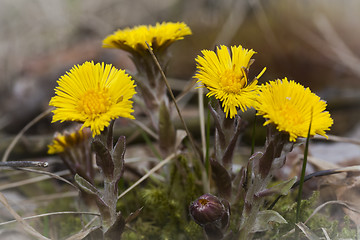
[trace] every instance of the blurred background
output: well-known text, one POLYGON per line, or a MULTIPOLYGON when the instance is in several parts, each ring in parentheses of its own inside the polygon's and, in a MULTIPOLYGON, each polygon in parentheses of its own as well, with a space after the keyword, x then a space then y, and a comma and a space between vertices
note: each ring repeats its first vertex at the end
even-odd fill
MULTIPOLYGON (((267 66, 266 74, 261 78, 261 82, 286 77, 295 80, 309 87, 329 103, 329 109, 336 121, 332 131, 335 134, 345 134, 352 131, 358 122, 360 114, 360 28, 359 24, 360 2, 356 0, 339 1, 335 0, 319 0, 303 1, 281 0, 268 1, 254 0, 219 0, 140 0, 136 1, 106 0, 102 1, 58 0, 0 0, 0 133, 5 134, 15 134, 27 123, 46 108, 49 100, 54 93, 53 89, 58 78, 73 66, 87 60, 102 61, 113 64, 118 67, 133 70, 133 66, 127 55, 119 50, 101 48, 102 40, 117 29, 142 24, 153 24, 164 21, 183 21, 191 27, 194 34, 172 45, 173 58, 167 76, 186 82, 191 81, 195 68, 194 58, 204 49, 214 49, 215 44, 238 45, 253 49, 258 53, 253 57, 257 60, 251 69, 250 75, 254 76, 267 66)), ((50 117, 46 123, 40 124, 28 131, 37 133, 53 131, 49 125, 50 117)))

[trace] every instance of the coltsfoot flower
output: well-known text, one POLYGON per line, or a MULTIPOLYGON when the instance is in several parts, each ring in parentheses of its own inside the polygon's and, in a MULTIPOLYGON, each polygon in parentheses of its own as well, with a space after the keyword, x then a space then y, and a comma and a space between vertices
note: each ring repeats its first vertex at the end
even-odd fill
POLYGON ((91 137, 91 132, 89 128, 84 128, 80 130, 79 129, 72 131, 66 131, 62 134, 57 132, 52 142, 52 143, 48 145, 48 154, 58 154, 74 177, 77 174, 88 181, 88 182, 93 183, 94 179, 94 170, 92 162, 91 145, 90 141, 91 137))
POLYGON ((80 130, 69 133, 65 133, 63 134, 57 133, 56 135, 52 141, 52 143, 48 145, 48 154, 53 154, 62 153, 66 151, 67 149, 71 149, 77 147, 77 146, 82 144, 82 142, 88 139, 91 135, 89 134, 90 130, 85 131, 85 129, 80 130))
POLYGON ((248 81, 247 74, 251 61, 250 61, 255 51, 246 49, 241 46, 232 46, 229 50, 226 46, 222 45, 215 51, 205 50, 202 51, 203 56, 199 56, 195 59, 197 63, 197 73, 195 77, 201 85, 206 87, 209 91, 207 94, 208 97, 214 96, 222 102, 222 106, 227 117, 233 118, 237 113, 237 107, 244 111, 253 106, 258 92, 257 78, 259 78, 265 69, 262 72, 255 80, 250 83, 248 81))
POLYGON ((292 80, 289 81, 285 78, 269 82, 261 86, 255 109, 258 111, 257 115, 262 115, 266 120, 264 126, 271 123, 275 125, 278 131, 283 131, 289 133, 289 140, 295 142, 298 137, 307 137, 310 121, 312 121, 310 133, 311 136, 318 134, 327 137, 325 131, 329 130, 333 123, 333 120, 330 115, 329 112, 325 111, 327 105, 325 101, 321 100, 317 95, 311 92, 309 88, 305 88, 301 85, 292 80))
POLYGON ((54 114, 52 122, 74 121, 83 123, 82 127, 90 127, 93 136, 97 135, 109 125, 110 121, 120 117, 135 119, 131 114, 133 111, 131 99, 136 92, 134 81, 126 74, 124 70, 118 70, 110 64, 86 62, 84 64, 75 66, 58 80, 58 85, 55 89, 55 95, 48 104, 55 107, 54 114))
POLYGON ((140 25, 133 28, 126 28, 122 30, 116 30, 113 34, 106 37, 103 41, 103 48, 118 48, 130 52, 136 51, 138 52, 147 51, 147 46, 145 40, 153 49, 155 51, 160 48, 165 49, 174 42, 182 39, 186 36, 192 34, 191 30, 185 23, 181 22, 174 23, 170 22, 164 22, 162 23, 158 23, 154 26, 148 25, 140 25))

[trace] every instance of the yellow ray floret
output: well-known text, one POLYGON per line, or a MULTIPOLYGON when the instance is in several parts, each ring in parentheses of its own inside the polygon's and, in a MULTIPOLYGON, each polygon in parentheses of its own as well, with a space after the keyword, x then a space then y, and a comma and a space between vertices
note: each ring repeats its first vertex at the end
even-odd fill
POLYGON ((70 133, 60 134, 61 133, 56 134, 56 135, 52 141, 52 143, 48 145, 48 154, 55 154, 64 152, 68 149, 73 148, 79 145, 90 137, 90 134, 84 129, 76 131, 70 133))
POLYGON ((213 96, 222 102, 222 106, 227 117, 233 118, 237 113, 237 108, 240 108, 243 112, 254 105, 258 90, 257 79, 248 84, 247 74, 250 64, 251 57, 256 53, 252 50, 245 49, 240 46, 232 46, 230 50, 225 46, 217 47, 217 51, 203 50, 202 52, 203 56, 199 56, 196 58, 197 66, 197 73, 195 77, 201 85, 209 89, 208 97, 213 96))
POLYGON ((289 133, 289 140, 294 142, 299 137, 307 137, 308 132, 311 119, 312 119, 310 134, 312 136, 318 134, 326 137, 325 131, 329 130, 333 123, 333 120, 330 116, 329 112, 325 111, 327 105, 325 101, 321 100, 317 95, 311 92, 309 88, 305 88, 292 80, 289 81, 285 78, 281 80, 270 81, 266 84, 261 86, 261 90, 255 107, 258 112, 257 115, 264 115, 262 116, 268 120, 263 124, 265 125, 273 123, 279 131, 283 131, 289 133))
POLYGON ((155 26, 147 25, 143 25, 137 26, 133 28, 126 28, 122 30, 116 30, 113 34, 106 37, 103 41, 103 48, 117 48, 122 49, 129 52, 136 51, 142 51, 147 50, 147 46, 145 40, 153 49, 155 51, 159 48, 165 48, 174 42, 182 39, 187 35, 191 35, 192 33, 189 27, 185 23, 181 22, 174 23, 170 22, 165 22, 161 23, 157 23, 155 26))
POLYGON ((126 74, 124 70, 118 70, 110 64, 86 62, 84 64, 75 66, 58 80, 58 85, 55 89, 55 95, 48 104, 55 107, 54 114, 52 122, 74 121, 83 123, 82 127, 90 127, 94 137, 99 134, 109 125, 110 121, 119 117, 134 119, 131 113, 133 112, 131 99, 135 93, 135 85, 131 77, 126 74))

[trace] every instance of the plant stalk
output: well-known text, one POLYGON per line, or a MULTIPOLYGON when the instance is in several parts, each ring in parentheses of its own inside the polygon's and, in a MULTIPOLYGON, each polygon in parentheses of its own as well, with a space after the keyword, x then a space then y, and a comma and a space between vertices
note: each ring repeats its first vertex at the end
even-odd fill
MULTIPOLYGON (((304 156, 301 174, 300 181, 300 182, 297 199, 296 220, 296 223, 298 223, 300 218, 300 214, 301 202, 303 185, 305 177, 306 168, 307 162, 308 151, 310 136, 311 127, 312 123, 312 115, 313 111, 311 111, 311 118, 309 126, 308 133, 305 146, 304 152, 304 156)), ((297 240, 299 236, 298 228, 294 228, 296 229, 296 233, 295 234, 297 240)))
POLYGON ((104 224, 103 225, 105 226, 106 230, 111 226, 113 225, 116 220, 117 214, 116 210, 117 200, 117 187, 115 181, 114 181, 106 179, 104 181, 104 194, 103 199, 105 203, 109 206, 110 214, 110 219, 102 219, 104 220, 104 224))

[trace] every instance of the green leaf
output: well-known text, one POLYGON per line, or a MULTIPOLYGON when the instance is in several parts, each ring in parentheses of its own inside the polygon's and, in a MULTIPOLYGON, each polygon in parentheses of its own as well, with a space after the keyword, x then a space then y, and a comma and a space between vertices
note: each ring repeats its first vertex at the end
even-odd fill
POLYGON ((74 176, 75 181, 81 190, 82 190, 87 193, 93 195, 97 195, 95 196, 100 197, 100 191, 99 193, 98 189, 85 179, 80 176, 81 175, 75 174, 75 178, 74 176))
POLYGON ((256 217, 255 223, 252 228, 251 233, 260 232, 266 231, 272 229, 271 223, 287 223, 287 222, 278 212, 271 210, 265 210, 259 212, 256 217))
POLYGON ((295 176, 295 177, 287 181, 285 181, 269 189, 275 191, 280 194, 284 196, 287 195, 294 184, 297 180, 297 176, 295 176))
POLYGON ((85 179, 80 176, 77 173, 75 176, 75 181, 81 190, 94 197, 97 205, 101 215, 102 220, 103 219, 109 219, 110 217, 110 213, 109 206, 105 203, 101 197, 102 195, 98 190, 98 189, 85 179))
POLYGON ((267 189, 259 193, 256 194, 259 196, 267 196, 273 194, 279 194, 283 196, 287 195, 297 180, 297 176, 295 176, 295 177, 289 180, 282 182, 279 184, 269 189, 267 189))

